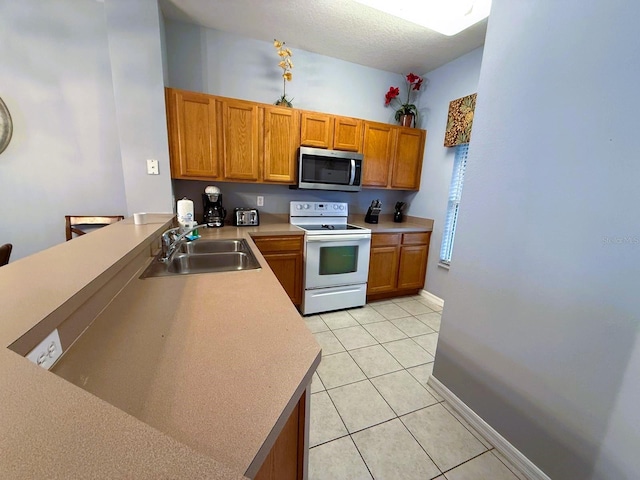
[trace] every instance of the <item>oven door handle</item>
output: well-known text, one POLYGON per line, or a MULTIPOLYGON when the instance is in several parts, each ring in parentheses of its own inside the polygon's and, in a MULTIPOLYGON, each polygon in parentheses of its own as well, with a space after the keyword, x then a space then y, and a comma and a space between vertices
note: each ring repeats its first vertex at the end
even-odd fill
POLYGON ((307 236, 306 242, 329 242, 348 241, 369 239, 371 238, 369 234, 347 234, 343 235, 339 234, 328 234, 330 235, 307 236))

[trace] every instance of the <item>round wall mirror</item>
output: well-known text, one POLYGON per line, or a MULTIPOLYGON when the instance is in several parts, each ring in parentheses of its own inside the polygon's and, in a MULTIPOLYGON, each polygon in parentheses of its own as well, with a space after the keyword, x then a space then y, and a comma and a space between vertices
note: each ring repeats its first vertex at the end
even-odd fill
POLYGON ((13 126, 11 117, 8 109, 2 99, 0 97, 0 154, 4 151, 8 145, 11 139, 13 130, 13 126))

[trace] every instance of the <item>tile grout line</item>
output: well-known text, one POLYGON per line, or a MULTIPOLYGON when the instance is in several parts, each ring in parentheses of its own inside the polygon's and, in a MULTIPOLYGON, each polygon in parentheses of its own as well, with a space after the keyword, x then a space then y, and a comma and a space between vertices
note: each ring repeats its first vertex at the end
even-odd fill
MULTIPOLYGON (((407 369, 431 363, 434 361, 423 363, 409 367, 404 367, 393 354, 384 347, 384 343, 382 343, 369 332, 365 327, 366 324, 361 323, 347 311, 345 312, 359 324, 348 327, 342 327, 333 329, 328 325, 324 319, 320 318, 339 343, 344 348, 344 352, 337 352, 330 355, 335 355, 338 353, 342 353, 346 352, 364 376, 365 379, 330 388, 327 388, 318 373, 318 376, 328 396, 347 432, 347 434, 317 445, 312 448, 349 436, 364 464, 372 478, 375 478, 353 438, 353 434, 358 433, 397 419, 400 421, 404 429, 409 432, 413 439, 432 462, 440 473, 436 477, 445 474, 437 465, 433 459, 413 434, 402 421, 400 417, 405 416, 436 405, 442 404, 443 400, 439 401, 434 397, 436 403, 399 415, 393 408, 371 380, 391 373, 396 373, 404 370, 431 396, 433 396, 415 376, 407 369), (367 380, 373 387, 378 394, 379 394, 395 416, 393 418, 374 424, 362 429, 352 432, 350 432, 343 418, 329 393, 330 390, 332 390, 364 381, 367 380), (391 371, 383 374, 370 377, 362 370, 362 368, 351 354, 351 350, 357 350, 374 346, 378 345, 382 346, 385 351, 402 367, 398 370, 391 371), (351 328, 356 326, 361 326, 376 342, 376 344, 356 348, 349 350, 339 338, 335 335, 334 330, 338 330, 346 328, 351 328)), ((399 327, 393 324, 392 320, 387 318, 382 313, 378 312, 384 319, 377 322, 370 322, 370 324, 380 323, 384 321, 388 321, 408 338, 412 340, 414 344, 431 356, 433 357, 433 355, 425 349, 410 336, 399 327)), ((394 320, 398 320, 404 318, 413 318, 431 330, 433 332, 417 335, 414 336, 428 335, 435 333, 439 335, 439 331, 437 331, 417 318, 414 314, 410 314, 406 317, 400 317, 394 320)), ((385 343, 390 343, 397 340, 393 340, 385 343)), ((491 450, 486 450, 484 453, 491 450)), ((447 412, 452 415, 451 412, 447 412)))
MULTIPOLYGON (((384 421, 353 432, 350 432, 348 427, 345 426, 350 437, 362 459, 369 472, 373 478, 375 478, 360 451, 357 446, 356 442, 353 439, 352 435, 359 432, 363 431, 391 421, 397 419, 399 420, 403 427, 414 439, 418 445, 431 461, 435 466, 440 473, 436 476, 438 476, 445 473, 437 466, 434 460, 420 443, 410 430, 405 425, 400 418, 401 417, 393 408, 371 380, 364 372, 360 366, 350 352, 342 343, 339 339, 338 340, 354 362, 365 376, 365 378, 373 387, 390 409, 394 413, 395 417, 384 421)), ((431 395, 425 387, 414 377, 411 373, 407 371, 407 368, 402 365, 398 360, 398 359, 394 357, 392 353, 385 348, 382 343, 378 342, 378 345, 382 346, 385 350, 390 355, 401 365, 402 369, 395 371, 396 372, 405 370, 410 376, 416 380, 425 391, 427 394, 431 395)), ((342 421, 344 422, 341 415, 336 406, 333 402, 333 400, 329 394, 328 395, 342 421)), ((427 406, 420 409, 418 409, 413 412, 408 412, 406 415, 410 414, 425 408, 428 408, 429 406, 427 406)), ((437 399, 434 397, 437 403, 430 405, 431 406, 438 404, 437 399)), ((350 384, 359 383, 357 382, 353 382, 350 384)), ((377 377, 381 376, 387 374, 382 374, 377 377)), ((422 347, 416 343, 421 349, 422 347)), ((365 346, 360 348, 366 348, 365 346)), ((390 373, 395 373, 393 372, 387 372, 390 373)), ((339 387, 333 387, 336 388, 341 388, 339 387)), ((406 318, 405 316, 401 318, 406 318)), ((426 363, 431 363, 430 361, 426 363)), ((375 376, 371 378, 376 378, 375 376)), ((377 341, 377 339, 373 338, 377 341)))

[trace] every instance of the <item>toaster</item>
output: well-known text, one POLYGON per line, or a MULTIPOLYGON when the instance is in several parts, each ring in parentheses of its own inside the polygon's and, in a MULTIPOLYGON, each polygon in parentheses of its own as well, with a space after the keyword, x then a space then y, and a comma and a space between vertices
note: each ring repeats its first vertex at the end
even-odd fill
POLYGON ((234 226, 259 226, 259 213, 257 209, 251 208, 235 208, 233 214, 232 222, 234 226))

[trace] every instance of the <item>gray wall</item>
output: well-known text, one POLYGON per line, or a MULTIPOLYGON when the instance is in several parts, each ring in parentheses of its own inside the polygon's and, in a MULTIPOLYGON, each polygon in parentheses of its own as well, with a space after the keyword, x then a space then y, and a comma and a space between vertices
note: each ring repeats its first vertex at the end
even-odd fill
POLYGON ((380 200, 382 204, 382 214, 393 214, 395 202, 400 201, 405 197, 405 192, 374 189, 364 189, 359 192, 340 192, 309 190, 294 190, 282 185, 254 184, 245 184, 180 180, 174 180, 174 188, 177 200, 186 197, 194 201, 194 206, 197 216, 202 214, 201 196, 206 186, 211 185, 219 186, 223 194, 223 204, 230 213, 236 207, 255 207, 261 212, 276 214, 289 213, 289 202, 293 200, 306 201, 336 201, 349 203, 350 213, 364 215, 373 200, 380 200), (264 206, 257 207, 256 199, 257 195, 264 196, 264 206))
POLYGON ((164 102, 158 5, 155 0, 108 0, 104 3, 84 0, 59 0, 55 2, 22 0, 18 2, 0 2, 0 86, 0 94, 10 109, 14 123, 14 137, 6 151, 0 155, 0 243, 11 242, 14 246, 12 261, 64 241, 64 215, 130 214, 134 211, 170 211, 172 207, 164 102), (146 176, 146 158, 159 159, 161 176, 146 176))
POLYGON ((12 261, 64 241, 64 214, 127 214, 126 202, 116 120, 103 4, 85 0, 61 0, 54 2, 22 0, 0 2, 0 94, 13 116, 14 134, 11 143, 0 156, 0 243, 11 242, 14 246, 12 261))
MULTIPOLYGON (((169 80, 168 86, 270 104, 276 101, 282 94, 282 71, 277 65, 279 58, 271 41, 260 41, 229 33, 166 19, 165 25, 169 80)), ((298 49, 293 47, 293 81, 287 83, 287 98, 293 98, 293 105, 297 108, 394 123, 394 108, 384 106, 384 96, 391 85, 399 85, 404 79, 397 74, 367 67, 298 49)))
POLYGON ((638 279, 640 268, 640 224, 638 182, 640 169, 629 139, 635 138, 637 127, 640 37, 636 34, 640 3, 617 1, 555 1, 521 2, 494 0, 481 70, 473 137, 450 282, 433 374, 553 479, 636 479, 640 470, 640 415, 640 365, 638 279))
POLYGON ((156 0, 106 0, 105 8, 117 120, 128 215, 138 212, 172 212, 173 208, 164 94, 164 86, 161 39, 160 13, 156 0), (158 159, 160 175, 147 175, 147 159, 158 159))
MULTIPOLYGON (((437 296, 446 300, 449 283, 448 270, 438 266, 441 243, 448 202, 450 184, 456 149, 443 146, 450 101, 477 91, 483 49, 479 48, 425 75, 428 89, 420 98, 419 108, 423 118, 423 123, 428 132, 421 182, 423 186, 419 192, 410 194, 407 199, 411 205, 407 211, 409 215, 434 219, 434 228, 431 239, 425 289, 437 296)), ((455 263, 455 252, 453 258, 455 263)))

